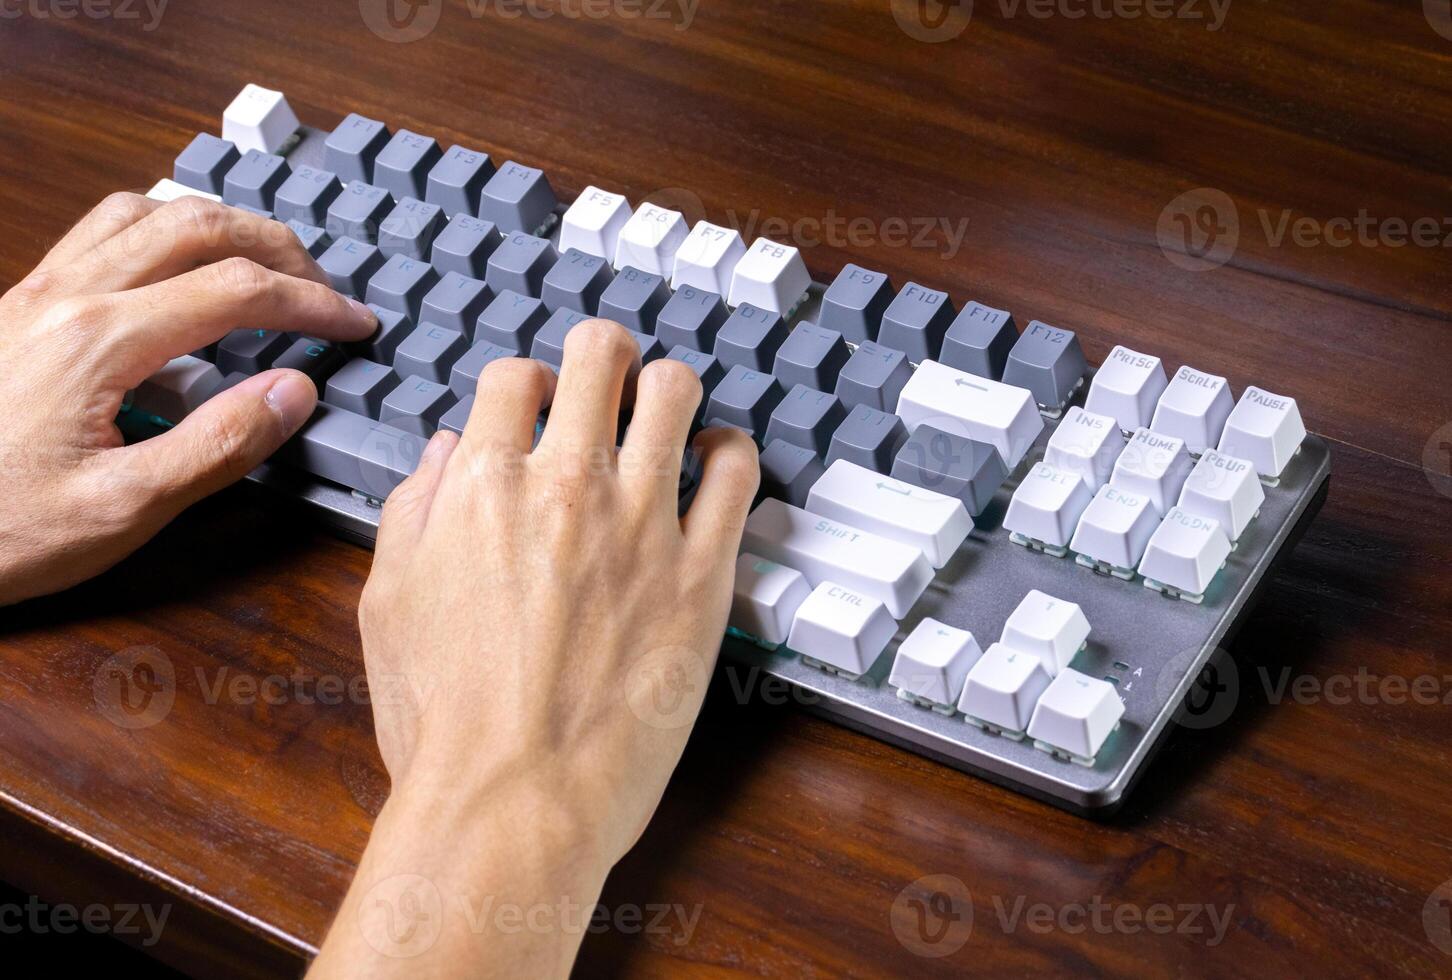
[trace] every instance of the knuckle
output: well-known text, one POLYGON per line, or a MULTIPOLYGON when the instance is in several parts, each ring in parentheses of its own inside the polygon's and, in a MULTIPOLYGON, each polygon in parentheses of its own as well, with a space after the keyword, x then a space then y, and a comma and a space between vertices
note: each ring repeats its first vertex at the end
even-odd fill
POLYGON ((168 219, 179 225, 205 233, 216 229, 228 220, 230 216, 227 212, 235 210, 211 200, 192 195, 187 195, 165 204, 162 209, 168 219))
POLYGON ((500 389, 523 393, 542 388, 544 380, 539 367, 533 360, 521 357, 509 357, 496 360, 486 365, 480 376, 477 387, 480 392, 492 389, 500 389))
POLYGON ((232 295, 245 300, 258 300, 270 294, 274 283, 272 278, 262 266, 248 258, 240 256, 233 256, 216 263, 214 267, 214 273, 221 289, 232 295))
POLYGON ((596 318, 580 322, 566 335, 565 346, 566 354, 572 353, 593 361, 600 360, 618 361, 636 355, 638 348, 624 326, 613 321, 596 318))
POLYGON ((148 213, 147 199, 133 192, 115 192, 106 196, 93 210, 92 215, 120 223, 134 222, 148 213))
POLYGON ((99 297, 66 297, 49 306, 42 318, 48 333, 64 333, 89 329, 105 319, 107 302, 99 297))

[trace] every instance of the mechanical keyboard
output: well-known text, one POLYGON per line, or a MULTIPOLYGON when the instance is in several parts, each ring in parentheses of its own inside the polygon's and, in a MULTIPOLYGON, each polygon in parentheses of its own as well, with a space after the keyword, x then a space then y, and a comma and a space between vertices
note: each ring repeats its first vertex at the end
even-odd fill
POLYGON ((1079 813, 1105 815, 1120 805, 1217 651, 1243 618, 1270 570, 1319 508, 1329 485, 1329 449, 1305 429, 1295 398, 1250 386, 1235 398, 1225 377, 1119 346, 1092 370, 1073 330, 1033 320, 1020 330, 1011 314, 849 263, 828 284, 814 283, 797 248, 761 237, 748 246, 737 231, 591 186, 564 208, 541 170, 352 114, 329 131, 302 125, 281 93, 250 84, 224 112, 220 135, 198 134, 148 195, 162 200, 197 194, 276 218, 297 235, 339 291, 369 303, 381 326, 367 342, 340 345, 265 329, 239 328, 209 348, 175 359, 129 396, 119 423, 134 438, 175 423, 207 398, 257 371, 285 365, 309 373, 323 396, 315 417, 252 480, 305 502, 344 534, 366 544, 374 540, 383 498, 412 471, 432 431, 463 428, 480 374, 491 360, 527 355, 559 368, 566 332, 590 315, 617 320, 633 333, 645 362, 666 356, 690 365, 705 388, 699 424, 740 426, 760 445, 763 491, 745 526, 723 661, 794 686, 802 704, 850 727, 1079 813))

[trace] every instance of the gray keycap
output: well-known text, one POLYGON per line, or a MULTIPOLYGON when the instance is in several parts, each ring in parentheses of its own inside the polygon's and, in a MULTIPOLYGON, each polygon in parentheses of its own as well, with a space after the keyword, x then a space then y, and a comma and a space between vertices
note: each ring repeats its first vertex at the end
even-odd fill
POLYGON ((1009 311, 995 309, 976 302, 970 302, 960 312, 945 336, 939 359, 943 364, 992 380, 1001 380, 1010 351, 1018 340, 1017 328, 1009 311))
POLYGON ((758 308, 748 303, 741 303, 730 315, 719 331, 713 349, 714 355, 728 368, 739 365, 764 373, 769 372, 788 333, 787 327, 779 315, 772 311, 758 308))
POLYGON ((456 214, 435 239, 431 255, 432 263, 441 274, 452 271, 480 280, 486 277, 488 259, 502 238, 492 222, 464 214, 456 214))
POLYGON ((669 298, 669 290, 663 277, 628 266, 622 268, 599 298, 598 316, 615 321, 634 331, 654 334, 657 317, 669 298))
POLYGON ((393 367, 400 377, 420 376, 438 384, 445 384, 455 362, 467 351, 468 343, 463 332, 428 323, 422 323, 404 338, 398 346, 394 356, 393 367))
POLYGON ((593 315, 597 312, 601 295, 614 278, 610 265, 602 258, 571 248, 562 253, 544 279, 540 295, 547 309, 553 312, 562 307, 593 315))
POLYGON ((384 123, 353 113, 348 115, 325 140, 325 167, 337 174, 342 181, 369 183, 373 182, 373 163, 391 136, 384 123))
POLYGON ((909 437, 906 428, 898 416, 860 404, 851 409, 846 418, 833 435, 826 458, 827 466, 840 459, 844 459, 880 473, 889 473, 899 450, 909 437))
POLYGON ((674 292, 658 313, 654 333, 664 346, 671 348, 680 345, 702 352, 713 351, 717 333, 729 314, 719 294, 689 286, 684 286, 674 292))
POLYGON ((957 313, 947 292, 930 289, 910 281, 893 300, 883 315, 877 342, 886 347, 903 351, 913 363, 937 358, 945 334, 957 313))
POLYGON ((657 338, 652 335, 632 330, 627 330, 639 348, 642 365, 647 364, 664 356, 665 350, 657 338))
POLYGON ((1054 409, 1061 408, 1082 380, 1087 370, 1086 359, 1074 332, 1054 327, 1036 320, 1031 322, 1010 352, 1003 374, 1003 383, 1029 389, 1039 404, 1054 409))
POLYGON ((384 400, 380 414, 380 421, 406 431, 427 437, 432 435, 443 415, 457 400, 447 385, 437 383, 427 378, 415 375, 406 377, 384 400))
POLYGON ((683 345, 675 345, 666 356, 669 359, 681 361, 692 369, 701 383, 703 391, 702 402, 697 411, 697 417, 702 416, 712 391, 725 375, 725 370, 714 356, 683 345))
POLYGON ((822 461, 814 452, 782 439, 769 438, 768 444, 759 457, 761 481, 758 497, 775 497, 798 507, 805 507, 810 490, 825 471, 822 461))
POLYGON ((427 262, 434 239, 444 225, 443 213, 438 205, 426 203, 414 198, 403 198, 379 226, 378 241, 380 249, 386 256, 401 255, 427 262))
POLYGON ((741 428, 759 439, 765 432, 773 411, 785 395, 780 386, 772 375, 738 364, 730 367, 725 376, 713 389, 704 416, 708 425, 725 424, 741 428))
POLYGON ((173 180, 186 186, 212 194, 221 195, 224 188, 224 181, 227 174, 240 158, 240 153, 232 142, 207 133, 199 133, 174 161, 173 180))
POLYGON ((342 185, 332 172, 306 166, 299 166, 277 190, 272 208, 279 221, 296 220, 311 226, 322 226, 326 224, 329 207, 342 191, 342 185))
POLYGON ((239 204, 230 205, 241 211, 256 215, 263 218, 271 219, 273 216, 272 212, 266 209, 255 207, 249 204, 239 204))
POLYGON ((379 363, 392 364, 398 346, 413 329, 413 322, 406 313, 369 303, 369 308, 375 313, 379 322, 379 329, 366 341, 356 345, 355 351, 362 356, 379 363))
POLYGON ((438 281, 438 275, 428 263, 397 254, 386 260, 369 281, 366 302, 405 312, 417 323, 423 299, 438 281))
POLYGON ((288 368, 298 370, 308 375, 320 390, 328 379, 345 362, 346 356, 340 347, 330 342, 316 338, 303 337, 295 341, 273 361, 272 368, 288 368))
POLYGON ((468 336, 473 334, 476 322, 494 296, 483 281, 465 276, 455 272, 446 272, 424 299, 420 314, 420 321, 450 328, 468 336))
POLYGON ((280 451, 279 456, 301 469, 374 498, 383 499, 417 467, 426 443, 425 438, 321 402, 308 423, 280 451))
POLYGON ((818 321, 819 326, 840 332, 848 342, 859 343, 877 339, 880 324, 884 313, 894 298, 895 292, 886 274, 865 269, 854 264, 846 264, 824 294, 818 321))
POLYGON ((476 343, 488 342, 523 352, 530 351, 536 334, 550 316, 540 300, 511 290, 504 290, 492 300, 477 319, 472 338, 476 343))
POLYGON ((463 214, 474 215, 478 210, 480 196, 483 186, 496 170, 488 154, 454 144, 433 167, 428 176, 426 200, 441 207, 447 215, 463 214))
POLYGON ((894 411, 901 391, 913 373, 903 352, 867 341, 858 347, 840 373, 835 392, 845 406, 851 407, 861 404, 886 412, 894 411))
POLYGON ((845 410, 836 396, 797 383, 778 404, 771 414, 764 439, 767 444, 779 439, 824 456, 828 449, 833 434, 845 418, 845 410))
POLYGON ((523 294, 538 297, 546 274, 557 259, 557 252, 548 240, 517 231, 505 236, 488 260, 485 279, 496 294, 508 289, 523 294))
POLYGON ((542 171, 507 160, 484 185, 481 195, 478 216, 493 222, 504 232, 522 231, 531 233, 537 230, 551 214, 557 203, 556 196, 542 171))
POLYGON ((918 426, 896 456, 891 473, 892 477, 930 490, 960 498, 971 515, 977 516, 983 512, 1007 477, 1008 471, 996 449, 988 445, 923 424, 918 426))
POLYGON ((438 424, 438 429, 451 431, 461 436, 468 421, 475 399, 475 395, 471 393, 463 397, 444 413, 438 424))
POLYGON ((332 241, 323 228, 309 225, 293 219, 284 223, 295 234, 301 243, 313 258, 317 259, 331 246, 332 241))
POLYGON ((399 384, 399 378, 389 366, 363 358, 354 358, 345 364, 328 379, 323 396, 326 402, 359 414, 374 418, 378 417, 385 397, 399 384))
POLYGON ((428 174, 443 154, 435 139, 400 128, 374 159, 373 183, 388 189, 397 200, 409 197, 420 199, 425 197, 428 174))
POLYGON ((535 335, 529 349, 531 358, 542 361, 558 370, 563 362, 565 338, 571 328, 579 323, 590 318, 588 315, 567 309, 560 309, 551 314, 535 335))
POLYGON ((384 258, 376 246, 348 237, 341 237, 336 239, 318 260, 319 266, 328 277, 331 287, 336 291, 355 298, 362 299, 374 274, 383 266, 384 258))
POLYGON ((243 372, 251 375, 270 368, 279 356, 291 346, 293 341, 284 333, 259 329, 238 329, 229 332, 218 344, 215 362, 222 373, 243 372))
POLYGON ((290 175, 290 167, 282 157, 249 149, 228 172, 224 180, 222 196, 225 203, 252 207, 262 211, 271 212, 276 193, 290 175))
POLYGON ((772 371, 784 386, 800 384, 825 392, 834 390, 842 367, 847 363, 851 353, 842 335, 836 331, 808 323, 803 323, 794 328, 778 350, 772 371))
POLYGON ((471 347, 454 365, 450 375, 449 386, 458 398, 472 397, 477 388, 479 379, 486 367, 495 360, 518 357, 519 353, 514 349, 487 342, 480 342, 471 347))
POLYGON ((362 242, 373 243, 377 241, 379 227, 395 206, 393 196, 384 188, 354 180, 331 204, 327 213, 325 228, 335 238, 350 237, 362 242))

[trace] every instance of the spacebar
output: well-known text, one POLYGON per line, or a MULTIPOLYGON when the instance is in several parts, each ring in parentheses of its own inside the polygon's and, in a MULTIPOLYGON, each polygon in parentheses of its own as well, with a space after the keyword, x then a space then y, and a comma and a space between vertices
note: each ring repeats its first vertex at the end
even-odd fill
POLYGON ((312 417, 278 453, 277 458, 315 475, 382 500, 416 468, 426 443, 424 438, 338 407, 320 403, 312 417))

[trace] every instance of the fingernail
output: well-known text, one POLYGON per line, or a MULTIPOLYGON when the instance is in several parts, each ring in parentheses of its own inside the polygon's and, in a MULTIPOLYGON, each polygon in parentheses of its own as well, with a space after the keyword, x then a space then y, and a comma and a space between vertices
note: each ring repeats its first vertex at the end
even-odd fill
POLYGON ((455 440, 456 436, 450 430, 439 429, 429 440, 421 457, 421 462, 431 461, 436 457, 445 452, 455 440))
POLYGON ((299 373, 288 373, 272 385, 265 396, 266 403, 278 416, 286 433, 290 435, 308 419, 316 406, 317 396, 315 387, 307 377, 299 373))
POLYGON ((378 327, 378 322, 377 317, 373 310, 357 299, 350 297, 346 297, 348 303, 361 322, 371 329, 378 327))

